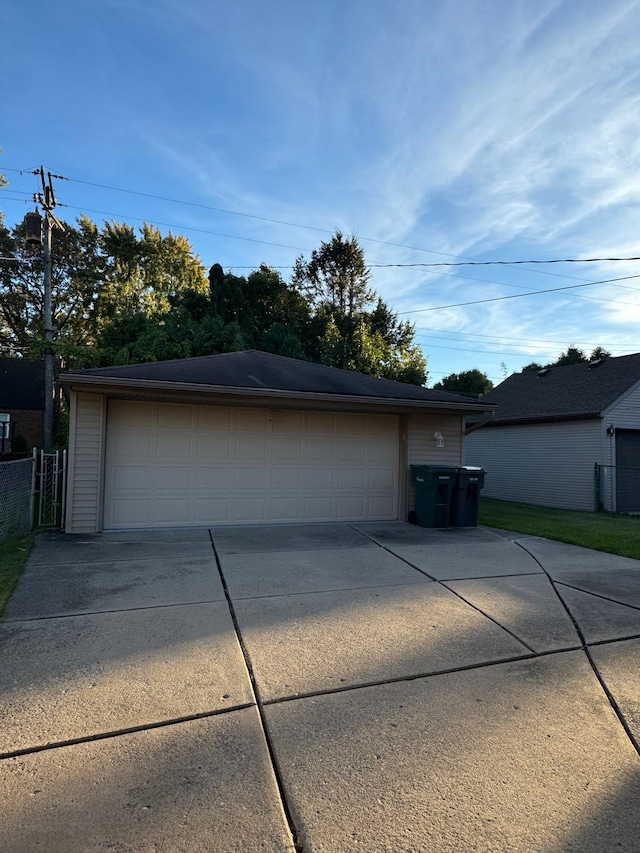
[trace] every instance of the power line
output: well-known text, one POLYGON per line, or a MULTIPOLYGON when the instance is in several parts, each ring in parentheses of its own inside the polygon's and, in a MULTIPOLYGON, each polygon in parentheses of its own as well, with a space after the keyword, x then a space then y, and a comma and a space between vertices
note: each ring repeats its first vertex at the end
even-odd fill
MULTIPOLYGON (((630 261, 640 260, 640 257, 587 258, 516 260, 479 261, 454 254, 365 237, 358 237, 362 241, 461 259, 456 262, 412 263, 402 264, 372 264, 368 266, 384 268, 452 266, 477 265, 495 265, 514 266, 531 264, 536 265, 563 263, 580 263, 630 261)), ((333 233, 328 229, 310 226, 299 223, 256 215, 174 198, 57 175, 51 177, 83 185, 160 201, 261 221, 323 233, 333 233)), ((22 174, 38 174, 38 170, 24 170, 8 168, 5 170, 22 174)), ((233 239, 249 239, 207 231, 201 231, 217 236, 221 236, 233 239)), ((566 278, 574 277, 545 271, 537 271, 537 274, 543 274, 566 278)), ((253 241, 284 248, 291 248, 301 251, 305 250, 264 241, 253 241)), ((157 223, 169 227, 180 227, 161 223, 157 223)), ((142 221, 140 217, 128 217, 142 221)), ((288 269, 292 267, 280 267, 277 269, 288 269)), ((116 215, 107 213, 101 215, 116 215)), ((97 213, 102 211, 89 211, 97 213)), ((200 229, 189 229, 196 231, 200 229)), ((241 269, 246 267, 235 267, 241 269)))
MULTIPOLYGON (((475 337, 488 338, 501 341, 518 341, 536 344, 537 345, 549 345, 558 344, 562 346, 566 345, 566 340, 535 339, 515 338, 499 335, 489 335, 478 333, 457 332, 449 330, 435 329, 427 327, 416 327, 416 332, 422 331, 425 332, 433 332, 456 335, 464 335, 468 337, 475 337)), ((626 344, 617 344, 614 348, 619 349, 637 345, 637 342, 626 344)), ((586 343, 579 341, 583 346, 590 347, 600 346, 601 344, 586 343)), ((448 338, 447 340, 456 340, 448 338)))
MULTIPOLYGON (((492 302, 501 301, 535 295, 550 293, 591 286, 599 284, 605 284, 625 280, 640 278, 640 274, 623 277, 560 287, 504 296, 447 305, 397 312, 398 315, 421 313, 426 312, 451 308, 468 306, 492 302)), ((637 307, 637 303, 631 303, 617 302, 614 304, 626 304, 633 305, 637 307)), ((613 300, 602 300, 609 301, 613 304, 613 300)))
MULTIPOLYGON (((485 341, 461 340, 458 338, 443 338, 436 335, 426 335, 416 331, 415 338, 422 338, 427 341, 450 341, 451 343, 466 344, 475 344, 476 346, 493 347, 503 346, 505 342, 495 341, 485 341)), ((567 346, 566 341, 561 341, 557 344, 537 343, 534 341, 527 342, 523 337, 521 346, 526 347, 540 349, 557 350, 559 346, 567 346)), ((482 352, 488 355, 522 355, 522 353, 498 353, 491 350, 483 349, 481 350, 469 350, 469 352, 482 352)), ((620 350, 627 349, 627 346, 635 346, 635 344, 629 344, 626 346, 622 345, 605 347, 605 349, 620 350)), ((583 344, 583 346, 594 348, 602 344, 583 344)), ((457 349, 457 347, 439 347, 442 349, 457 349)), ((436 344, 429 344, 432 346, 439 346, 436 344)))

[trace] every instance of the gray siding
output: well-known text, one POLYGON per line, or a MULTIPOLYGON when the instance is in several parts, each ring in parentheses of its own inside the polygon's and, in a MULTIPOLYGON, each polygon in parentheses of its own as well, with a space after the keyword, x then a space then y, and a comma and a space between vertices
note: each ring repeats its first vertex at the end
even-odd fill
POLYGON ((500 499, 588 511, 594 510, 594 463, 602 461, 601 441, 602 429, 600 419, 594 420, 482 428, 466 437, 466 457, 468 464, 482 466, 487 470, 483 495, 500 499))
POLYGON ((456 466, 463 464, 463 418, 455 415, 446 416, 434 414, 435 415, 412 415, 408 418, 407 433, 407 485, 408 493, 407 500, 408 510, 415 510, 415 490, 411 480, 410 467, 413 464, 449 465, 456 466), (434 432, 441 432, 444 439, 444 447, 438 449, 434 436, 434 432))
POLYGON ((640 382, 629 391, 629 393, 625 395, 604 413, 603 418, 604 428, 612 424, 615 428, 626 429, 640 429, 640 382))
POLYGON ((101 526, 102 465, 105 413, 105 400, 101 395, 77 393, 72 395, 70 415, 71 419, 70 446, 73 450, 70 465, 68 486, 66 533, 89 533, 99 531, 101 526))

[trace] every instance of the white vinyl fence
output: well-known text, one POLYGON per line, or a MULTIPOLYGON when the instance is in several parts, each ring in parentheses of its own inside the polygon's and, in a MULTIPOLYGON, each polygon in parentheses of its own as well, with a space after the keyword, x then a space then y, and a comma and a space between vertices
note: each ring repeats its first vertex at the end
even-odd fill
POLYGON ((5 541, 10 535, 25 535, 32 529, 36 466, 37 462, 35 451, 32 457, 19 460, 0 462, 0 542, 5 541))

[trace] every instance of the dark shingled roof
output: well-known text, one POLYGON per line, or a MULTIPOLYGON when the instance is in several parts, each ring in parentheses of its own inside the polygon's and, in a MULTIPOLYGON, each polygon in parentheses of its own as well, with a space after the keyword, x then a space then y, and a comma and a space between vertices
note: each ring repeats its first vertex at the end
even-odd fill
POLYGON ((40 361, 32 361, 21 358, 0 358, 0 411, 5 411, 11 409, 27 409, 40 410, 44 409, 44 363, 40 361))
POLYGON ((550 368, 546 371, 530 371, 514 374, 484 396, 483 400, 499 406, 491 426, 508 423, 585 418, 598 416, 640 381, 640 353, 618 357, 604 359, 599 362, 585 363, 550 368))
POLYGON ((77 371, 59 377, 68 383, 75 377, 91 377, 183 383, 240 388, 299 392, 313 394, 327 394, 462 404, 472 408, 485 409, 484 402, 450 393, 374 377, 358 373, 253 350, 193 358, 77 371))

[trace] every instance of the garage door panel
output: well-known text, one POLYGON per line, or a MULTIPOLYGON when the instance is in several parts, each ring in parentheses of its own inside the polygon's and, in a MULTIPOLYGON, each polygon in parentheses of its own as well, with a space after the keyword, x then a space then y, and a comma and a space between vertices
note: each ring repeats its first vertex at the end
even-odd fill
POLYGON ((273 410, 111 401, 108 412, 104 507, 104 529, 181 525, 388 519, 398 518, 398 418, 389 416, 273 410))
POLYGON ((272 444, 272 461, 282 461, 295 462, 300 461, 303 457, 303 444, 301 438, 293 437, 274 437, 272 444))
POLYGON ((273 411, 272 423, 272 427, 274 434, 282 433, 289 434, 303 433, 304 429, 304 414, 301 412, 277 411, 273 411))
POLYGON ((232 516, 237 523, 262 523, 267 517, 266 508, 266 499, 247 496, 248 497, 236 497, 232 499, 232 516))
POLYGON ((247 460, 267 462, 267 439, 261 434, 257 434, 253 433, 248 435, 237 435, 235 441, 235 460, 240 463, 247 460))
POLYGON ((383 490, 387 491, 393 488, 396 482, 396 473, 395 469, 389 468, 367 468, 368 482, 368 487, 372 489, 383 490))
POLYGON ((304 516, 307 519, 313 519, 317 521, 330 521, 334 519, 333 508, 333 497, 309 497, 303 498, 304 516))
POLYGON ((269 520, 281 523, 291 523, 300 520, 300 512, 301 506, 298 497, 273 497, 270 499, 269 520))
POLYGON ((232 427, 232 419, 233 411, 226 407, 202 406, 196 408, 196 426, 198 430, 217 431, 221 433, 227 433, 232 427))
POLYGON ((364 496, 360 495, 345 495, 337 498, 337 513, 339 517, 350 518, 362 518, 366 517, 365 500, 364 496))
POLYGON ((191 456, 191 436, 188 434, 173 434, 169 431, 158 435, 156 441, 156 458, 160 460, 171 459, 188 460, 191 456))
POLYGON ((174 493, 178 490, 184 490, 190 493, 192 486, 192 472, 190 468, 179 467, 174 465, 170 467, 159 466, 155 468, 154 486, 154 490, 158 491, 166 491, 174 493))
POLYGON ((338 418, 336 426, 338 433, 342 436, 353 436, 360 437, 367 433, 367 418, 365 415, 351 414, 343 414, 338 418))
POLYGON ((137 466, 114 465, 110 470, 108 475, 113 489, 120 491, 137 491, 146 493, 154 488, 154 469, 149 467, 137 466))
POLYGON ((153 501, 154 516, 153 520, 156 525, 167 527, 189 523, 192 515, 191 508, 191 497, 187 495, 180 497, 179 495, 173 494, 170 498, 164 499, 157 499, 153 501))
POLYGON ((310 435, 325 434, 335 434, 336 430, 336 416, 332 414, 316 413, 306 413, 305 432, 310 435))
POLYGON ((346 462, 352 464, 356 462, 365 462, 367 457, 367 446, 362 437, 358 440, 348 437, 342 437, 337 447, 337 458, 341 463, 346 462))
POLYGON ((143 458, 151 458, 155 456, 155 437, 148 433, 142 432, 137 429, 135 431, 128 428, 118 433, 114 438, 114 449, 116 457, 122 459, 131 459, 132 461, 143 458))
POLYGON ((235 413, 236 421, 235 428, 240 431, 253 431, 260 435, 264 434, 267 430, 269 414, 268 410, 260 409, 238 409, 235 413))
POLYGON ((331 469, 323 468, 307 468, 304 472, 304 487, 306 491, 321 490, 330 490, 334 488, 334 473, 337 477, 337 473, 331 469))
POLYGON ((111 401, 109 405, 109 420, 112 425, 117 426, 121 426, 131 431, 132 427, 142 427, 151 428, 156 425, 156 408, 148 403, 128 401, 111 401))
POLYGON ((233 473, 233 486, 238 490, 245 490, 254 493, 264 492, 267 482, 267 469, 258 467, 236 467, 233 473))
POLYGON ((270 477, 269 484, 271 489, 276 490, 294 490, 297 494, 300 489, 301 476, 302 472, 297 468, 279 468, 270 469, 270 477))
POLYGON ((363 469, 346 469, 338 471, 338 489, 356 489, 360 491, 364 490, 366 483, 366 471, 363 469))
POLYGON ((381 520, 389 518, 390 513, 394 512, 395 507, 393 499, 385 495, 377 496, 373 495, 368 497, 367 516, 373 520, 381 520))
POLYGON ((216 466, 198 467, 195 473, 195 486, 197 490, 218 491, 225 491, 230 487, 231 471, 226 467, 216 466))
POLYGON ((230 440, 228 435, 198 435, 195 440, 196 442, 196 457, 201 460, 227 460, 231 458, 230 445, 230 440))
POLYGON ((230 513, 231 507, 230 503, 226 495, 219 498, 196 499, 194 502, 194 522, 197 524, 212 524, 211 519, 215 519, 217 524, 231 523, 232 519, 230 513))
POLYGON ((167 429, 173 432, 180 429, 190 430, 194 427, 193 418, 193 411, 194 407, 177 404, 157 404, 157 424, 160 429, 167 429))
POLYGON ((335 439, 312 438, 308 440, 306 456, 307 460, 314 462, 332 463, 336 459, 337 453, 337 449, 335 439))

